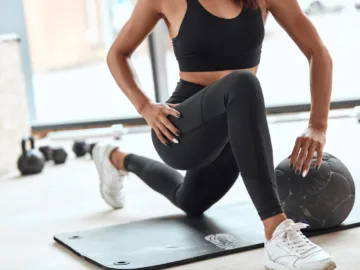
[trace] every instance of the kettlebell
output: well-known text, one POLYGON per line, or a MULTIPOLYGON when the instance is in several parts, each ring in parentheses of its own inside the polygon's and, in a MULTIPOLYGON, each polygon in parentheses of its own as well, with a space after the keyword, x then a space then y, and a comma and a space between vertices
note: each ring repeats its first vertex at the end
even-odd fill
POLYGON ((39 150, 35 149, 34 140, 32 137, 27 137, 22 139, 21 143, 22 153, 19 158, 17 164, 18 168, 22 175, 30 175, 39 173, 43 170, 45 163, 45 158, 44 156, 39 150), (29 140, 31 149, 27 150, 26 148, 26 144, 29 140))

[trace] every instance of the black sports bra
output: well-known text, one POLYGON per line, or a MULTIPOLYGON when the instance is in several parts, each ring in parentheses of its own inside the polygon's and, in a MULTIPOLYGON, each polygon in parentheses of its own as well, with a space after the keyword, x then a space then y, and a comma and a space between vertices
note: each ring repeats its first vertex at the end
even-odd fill
POLYGON ((215 16, 205 9, 198 0, 187 0, 187 9, 178 34, 173 40, 174 52, 179 64, 180 71, 189 72, 214 71, 241 69, 249 68, 257 66, 260 61, 262 45, 264 38, 264 25, 261 9, 251 10, 244 7, 237 17, 230 19, 226 19, 215 16))

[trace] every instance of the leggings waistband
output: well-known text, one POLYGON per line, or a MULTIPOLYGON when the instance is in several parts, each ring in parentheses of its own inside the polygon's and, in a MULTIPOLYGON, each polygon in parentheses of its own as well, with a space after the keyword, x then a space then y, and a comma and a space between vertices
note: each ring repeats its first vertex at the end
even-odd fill
POLYGON ((176 88, 169 99, 168 98, 167 103, 180 103, 184 101, 200 91, 204 88, 206 87, 206 86, 181 79, 178 81, 176 88))
POLYGON ((201 89, 206 87, 207 86, 196 83, 184 80, 180 78, 178 85, 179 84, 183 84, 193 86, 201 89))

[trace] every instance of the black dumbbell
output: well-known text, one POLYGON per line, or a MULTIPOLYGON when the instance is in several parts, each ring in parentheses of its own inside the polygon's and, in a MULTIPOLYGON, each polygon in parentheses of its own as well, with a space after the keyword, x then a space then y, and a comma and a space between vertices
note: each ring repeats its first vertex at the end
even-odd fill
POLYGON ((52 151, 52 159, 56 165, 63 164, 66 162, 67 156, 68 155, 66 151, 62 148, 53 148, 52 151))
POLYGON ((56 165, 63 164, 66 162, 67 156, 67 152, 62 148, 52 148, 48 146, 43 146, 39 148, 40 152, 42 152, 44 156, 46 161, 48 161, 53 160, 56 165))
POLYGON ((91 156, 92 158, 92 151, 96 143, 88 144, 84 141, 78 141, 80 140, 76 141, 75 141, 72 148, 73 151, 77 157, 82 157, 89 153, 91 156))
POLYGON ((44 156, 46 161, 50 161, 52 158, 52 148, 48 146, 41 146, 40 148, 39 146, 39 150, 44 156))
POLYGON ((17 164, 18 168, 22 175, 28 175, 40 173, 43 169, 45 164, 45 158, 44 156, 39 150, 35 149, 34 140, 32 137, 26 137, 28 138, 23 138, 21 143, 22 153, 18 160, 17 164), (26 144, 29 140, 30 144, 30 149, 26 149, 26 144))

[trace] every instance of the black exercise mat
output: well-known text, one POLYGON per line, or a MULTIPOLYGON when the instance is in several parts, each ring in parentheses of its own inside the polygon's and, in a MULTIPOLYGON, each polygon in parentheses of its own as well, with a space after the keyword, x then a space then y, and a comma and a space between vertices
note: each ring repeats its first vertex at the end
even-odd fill
MULTIPOLYGON (((264 237, 262 225, 255 209, 250 203, 242 203, 215 207, 211 209, 201 218, 188 218, 182 215, 169 216, 91 230, 69 233, 58 234, 53 238, 58 242, 79 256, 104 269, 159 269, 193 262, 262 247, 264 237)), ((360 208, 358 198, 351 214, 342 226, 328 230, 305 233, 312 236, 352 228, 360 226, 360 208)))

